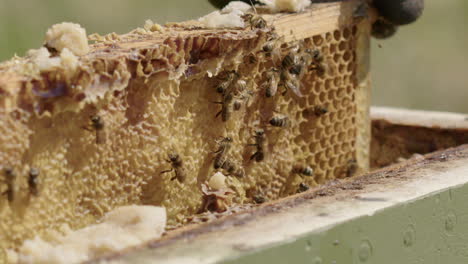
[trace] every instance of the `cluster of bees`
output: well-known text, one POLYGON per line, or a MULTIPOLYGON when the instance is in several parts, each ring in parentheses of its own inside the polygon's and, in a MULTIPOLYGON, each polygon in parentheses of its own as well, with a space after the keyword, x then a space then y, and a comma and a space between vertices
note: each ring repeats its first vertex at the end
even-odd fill
POLYGON ((225 122, 229 120, 231 116, 232 111, 238 111, 241 109, 242 105, 247 104, 253 93, 252 91, 247 89, 247 82, 240 78, 239 74, 235 71, 229 71, 217 78, 223 81, 216 87, 216 92, 221 95, 221 101, 217 102, 212 102, 221 105, 221 109, 216 115, 216 117, 221 116, 222 121, 225 122))
MULTIPOLYGON (((16 185, 17 175, 13 169, 9 167, 3 169, 4 178, 5 178, 4 182, 8 188, 1 194, 6 196, 9 203, 13 203, 17 196, 18 189, 16 185)), ((37 196, 39 195, 39 169, 32 167, 29 171, 27 180, 28 186, 28 190, 30 195, 37 196)))
MULTIPOLYGON (((260 88, 265 94, 265 98, 272 98, 277 94, 280 87, 284 88, 281 94, 284 96, 288 91, 292 91, 297 97, 304 97, 300 90, 300 82, 305 73, 309 71, 315 72, 319 77, 323 77, 327 68, 322 55, 320 51, 304 48, 305 44, 301 40, 297 44, 287 48, 287 54, 283 57, 282 39, 274 33, 272 33, 260 50, 260 57, 270 61, 274 64, 265 74, 265 78, 260 88)), ((217 103, 222 105, 221 109, 217 116, 221 115, 223 123, 229 120, 231 110, 237 110, 241 107, 235 107, 235 103, 247 97, 241 91, 250 91, 245 87, 238 82, 247 83, 234 71, 225 72, 226 77, 221 77, 221 82, 217 85, 216 90, 222 97, 222 101, 217 103), (231 103, 234 107, 230 107, 231 103)), ((249 159, 260 163, 264 158, 264 152, 266 139, 264 129, 256 129, 253 136, 255 143, 247 145, 255 147, 255 151, 249 159)), ((224 140, 215 158, 214 167, 216 169, 221 168, 225 169, 225 153, 230 149, 226 145, 231 144, 233 140, 224 140)), ((261 17, 253 14, 247 14, 243 17, 250 25, 251 29, 265 28, 267 25, 266 21, 261 17)), ((268 122, 270 126, 282 128, 289 127, 291 124, 289 117, 284 115, 274 115, 268 122)), ((292 173, 304 176, 313 176, 313 169, 309 166, 294 166, 292 173)), ((327 108, 320 106, 316 106, 313 111, 316 116, 322 116, 328 112, 327 108)), ((253 197, 254 202, 261 203, 266 200, 258 194, 253 197)), ((253 62, 257 62, 257 56, 252 55, 250 59, 253 62)), ((299 192, 304 188, 299 187, 299 192)), ((253 94, 250 92, 249 97, 253 94)), ((229 164, 233 164, 227 160, 229 164)))
MULTIPOLYGON (((313 71, 321 78, 325 75, 327 68, 320 50, 305 49, 303 41, 299 41, 296 45, 288 47, 286 56, 282 56, 283 52, 281 45, 281 39, 273 32, 260 50, 260 58, 272 61, 274 65, 265 73, 265 79, 260 87, 267 98, 273 98, 278 92, 279 88, 283 87, 282 96, 291 90, 297 97, 303 97, 300 88, 300 81, 306 72, 313 71)), ((252 90, 248 89, 248 80, 242 78, 238 72, 234 70, 222 72, 217 78, 219 82, 214 88, 221 98, 218 102, 212 102, 221 106, 215 117, 221 117, 221 122, 227 122, 231 117, 232 111, 239 111, 243 106, 247 107, 249 100, 254 94, 252 90)), ((218 148, 214 153, 213 168, 217 170, 222 169, 226 174, 241 178, 245 176, 245 170, 229 157, 229 152, 234 141, 229 137, 222 137, 216 141, 218 148)), ((251 161, 260 162, 264 160, 266 144, 266 134, 264 129, 257 128, 253 136, 254 143, 247 145, 255 148, 254 152, 250 157, 251 161)), ((182 161, 179 155, 171 153, 167 162, 171 164, 171 168, 160 173, 174 172, 175 176, 171 180, 177 179, 182 183, 186 178, 182 161)), ((260 29, 268 27, 266 22, 261 16, 249 13, 244 16, 244 20, 249 23, 251 29, 260 29)), ((284 128, 292 125, 289 117, 282 115, 274 115, 268 122, 272 127, 284 128)), ((313 169, 306 165, 293 166, 292 173, 302 176, 310 177, 314 175, 313 169)), ((328 113, 327 107, 315 106, 311 110, 314 115, 318 117, 328 113)), ((255 203, 262 203, 266 200, 263 195, 255 194, 252 198, 255 203)), ((306 191, 309 187, 302 182, 298 188, 298 192, 306 191)), ((257 56, 252 54, 249 61, 257 62, 257 56)))

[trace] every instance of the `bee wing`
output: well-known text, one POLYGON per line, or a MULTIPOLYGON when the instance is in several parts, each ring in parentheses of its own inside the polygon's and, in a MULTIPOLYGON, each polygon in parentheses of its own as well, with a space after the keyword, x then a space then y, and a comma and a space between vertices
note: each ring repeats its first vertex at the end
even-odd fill
POLYGON ((278 87, 278 81, 275 76, 270 83, 270 88, 272 92, 273 95, 276 94, 278 87))
POLYGON ((275 81, 266 81, 268 82, 264 82, 261 87, 265 92, 267 97, 272 97, 276 94, 278 85, 277 84, 275 81))
POLYGON ((288 89, 290 89, 296 96, 300 97, 304 97, 300 90, 300 81, 293 79, 295 80, 291 80, 286 83, 288 89))
POLYGON ((281 65, 282 60, 281 51, 279 48, 275 48, 272 52, 271 54, 272 60, 275 66, 276 65, 281 65))

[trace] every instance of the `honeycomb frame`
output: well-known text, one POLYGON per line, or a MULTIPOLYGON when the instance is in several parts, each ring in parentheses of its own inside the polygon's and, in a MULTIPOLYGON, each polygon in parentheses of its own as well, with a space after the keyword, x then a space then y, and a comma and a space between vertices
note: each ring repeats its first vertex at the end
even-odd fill
MULTIPOLYGON (((129 204, 148 204, 166 206, 170 223, 184 223, 187 217, 197 213, 203 200, 200 185, 216 172, 213 168, 214 152, 218 146, 215 139, 230 136, 233 142, 229 157, 246 171, 244 178, 228 177, 228 183, 236 194, 234 204, 252 203, 253 195, 259 193, 272 200, 296 193, 301 181, 313 187, 336 178, 350 176, 347 169, 350 161, 356 161, 360 171, 368 169, 369 125, 368 107, 369 95, 368 63, 369 19, 356 20, 351 13, 360 1, 336 4, 321 4, 319 10, 330 9, 343 19, 306 35, 282 30, 281 21, 316 12, 312 10, 295 15, 265 16, 270 26, 264 29, 237 29, 207 30, 192 22, 167 26, 163 32, 143 33, 137 30, 121 36, 111 34, 94 44, 90 53, 80 58, 81 68, 71 77, 61 69, 34 75, 27 71, 28 58, 17 58, 0 65, 0 159, 3 167, 12 167, 18 176, 15 183, 17 198, 11 202, 4 198, 0 200, 1 232, 4 236, 0 242, 2 248, 16 249, 26 239, 36 235, 47 237, 50 231, 60 231, 66 226, 75 229, 94 223, 107 212, 116 207, 129 204), (306 72, 301 82, 303 97, 296 96, 291 91, 282 96, 280 90, 274 98, 265 98, 262 85, 265 80, 264 72, 273 64, 270 60, 250 62, 249 55, 259 53, 272 31, 284 36, 283 55, 300 40, 309 49, 319 48, 329 66, 323 79, 314 72, 306 72), (254 93, 247 106, 233 113, 226 123, 215 117, 221 106, 212 103, 221 99, 214 89, 220 81, 217 76, 228 70, 236 70, 254 93), (173 151, 182 157, 187 178, 183 183, 172 179, 173 173, 160 174, 171 167, 166 158, 173 151), (256 162, 250 158, 255 152, 253 132, 260 128, 265 130, 267 141, 264 161, 256 162), (97 114, 105 121, 106 143, 96 144, 96 134, 84 129, 89 123, 89 117, 97 114), (40 169, 40 191, 37 197, 28 192, 27 172, 32 166, 40 169), (277 113, 287 115, 292 122, 286 129, 268 126, 268 120, 277 113), (312 165, 315 177, 301 177, 291 171, 298 164, 312 165), (324 106, 330 111, 319 117, 309 115, 313 106, 324 106)), ((3 193, 8 187, 2 174, 0 189, 3 193)))

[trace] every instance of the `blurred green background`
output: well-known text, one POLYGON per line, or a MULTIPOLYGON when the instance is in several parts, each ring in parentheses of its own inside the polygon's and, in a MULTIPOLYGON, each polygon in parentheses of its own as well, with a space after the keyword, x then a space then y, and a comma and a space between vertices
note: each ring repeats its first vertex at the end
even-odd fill
MULTIPOLYGON (((396 36, 387 40, 373 40, 372 50, 373 104, 410 108, 468 113, 468 28, 468 0, 426 0, 426 8, 422 17, 414 24, 400 28, 396 36)), ((124 33, 138 26, 142 26, 147 18, 156 22, 179 21, 195 18, 214 10, 207 0, 60 0, 0 0, 0 62, 16 54, 23 56, 26 50, 39 47, 42 43, 45 32, 50 25, 63 21, 78 22, 87 29, 88 34, 95 32, 103 34, 111 32, 124 33)))

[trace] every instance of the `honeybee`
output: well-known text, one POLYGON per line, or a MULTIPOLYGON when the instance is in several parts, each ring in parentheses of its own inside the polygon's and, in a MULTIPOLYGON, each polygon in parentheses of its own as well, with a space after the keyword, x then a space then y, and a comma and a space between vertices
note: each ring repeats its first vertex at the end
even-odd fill
POLYGON ((311 51, 309 51, 312 61, 309 67, 309 70, 314 71, 316 72, 318 76, 322 77, 326 72, 327 68, 326 64, 324 62, 324 58, 321 52, 317 49, 311 51))
POLYGON ((90 125, 82 127, 84 129, 90 131, 94 131, 96 135, 96 144, 100 144, 105 143, 106 139, 105 127, 105 123, 99 115, 93 115, 89 117, 91 122, 90 125))
POLYGON ((303 50, 304 45, 303 41, 299 41, 298 43, 290 48, 289 52, 283 59, 281 63, 283 69, 288 71, 292 74, 302 77, 303 73, 304 73, 303 69, 309 60, 311 60, 311 56, 309 53, 309 49, 303 50))
POLYGON ((300 57, 296 52, 290 51, 283 59, 281 63, 282 68, 289 71, 292 67, 300 63, 300 57))
POLYGON ((346 169, 346 177, 352 177, 356 172, 358 168, 358 165, 356 160, 354 159, 348 161, 346 169))
POLYGON ((231 174, 235 172, 236 168, 235 164, 229 160, 225 160, 222 165, 222 168, 229 174, 231 174))
POLYGON ((247 82, 244 80, 237 80, 234 85, 234 91, 236 94, 240 94, 245 91, 247 91, 247 82))
POLYGON ((289 70, 290 73, 295 75, 297 76, 302 75, 303 71, 302 72, 303 66, 302 64, 296 64, 292 66, 289 70))
POLYGON ((248 62, 251 64, 257 63, 258 62, 257 58, 255 54, 251 53, 252 54, 249 54, 248 58, 248 62))
POLYGON ((238 178, 244 178, 245 176, 245 172, 243 168, 237 168, 235 172, 231 175, 233 175, 238 178))
POLYGON ((314 172, 312 168, 310 166, 298 165, 294 167, 293 168, 292 172, 298 174, 305 176, 309 176, 309 177, 313 176, 314 172))
POLYGON ((213 102, 215 103, 223 105, 222 106, 221 110, 217 113, 215 117, 218 117, 220 114, 223 122, 224 122, 228 121, 231 115, 232 110, 233 106, 232 107, 233 99, 234 99, 232 93, 231 94, 230 92, 223 95, 223 101, 221 102, 213 102))
POLYGON ((327 113, 328 113, 328 109, 326 107, 322 106, 314 106, 313 109, 314 114, 318 117, 323 115, 327 113))
POLYGON ((262 51, 265 55, 267 58, 271 58, 275 64, 279 63, 281 59, 281 52, 280 43, 281 43, 277 35, 276 34, 272 36, 271 36, 268 40, 262 47, 262 51))
POLYGON ((319 117, 324 115, 328 113, 329 111, 327 107, 323 106, 318 106, 314 106, 313 107, 307 108, 303 110, 303 114, 307 117, 319 117))
POLYGON ((228 90, 232 83, 238 78, 239 78, 239 74, 234 70, 226 72, 224 77, 218 79, 222 80, 222 82, 216 87, 216 91, 221 94, 225 94, 228 90))
POLYGON ((265 134, 263 129, 257 129, 255 132, 255 144, 249 144, 249 146, 254 146, 257 148, 255 153, 250 157, 250 161, 251 160, 255 159, 256 162, 259 162, 263 160, 264 158, 264 150, 265 138, 265 134))
POLYGON ((169 163, 171 163, 172 168, 168 170, 165 170, 160 173, 161 174, 173 171, 175 172, 175 176, 170 179, 172 182, 175 178, 176 179, 181 183, 183 183, 184 182, 186 178, 186 174, 183 167, 183 164, 182 160, 178 154, 174 153, 170 153, 169 155, 168 153, 168 160, 165 160, 169 163))
POLYGON ((220 140, 216 142, 219 146, 218 150, 217 150, 213 153, 216 154, 214 161, 214 169, 216 169, 221 168, 226 161, 226 156, 231 148, 232 138, 228 137, 225 137, 220 140))
POLYGON ((252 197, 253 201, 257 204, 261 204, 265 202, 266 202, 266 198, 263 196, 259 194, 257 194, 252 197))
POLYGON ((241 178, 245 176, 245 171, 237 166, 236 164, 229 160, 225 160, 223 164, 222 165, 222 169, 224 169, 227 173, 229 175, 233 175, 236 177, 241 178))
POLYGON ((272 53, 275 49, 275 41, 271 40, 268 41, 263 45, 262 50, 267 56, 271 56, 271 51, 272 53))
POLYGON ((282 70, 280 76, 280 81, 281 85, 286 89, 283 93, 283 97, 285 95, 288 90, 289 90, 293 91, 295 95, 299 97, 303 97, 303 95, 300 90, 300 83, 298 79, 293 77, 289 71, 290 70, 282 70))
POLYGON ((13 170, 13 169, 8 167, 4 169, 5 181, 5 182, 7 186, 7 190, 2 194, 5 195, 6 193, 7 197, 7 198, 10 203, 14 201, 16 194, 15 182, 16 180, 16 175, 13 170))
POLYGON ((236 111, 240 110, 241 107, 244 102, 247 104, 249 100, 252 96, 253 92, 247 89, 247 83, 243 80, 238 80, 235 86, 235 90, 236 94, 235 98, 233 102, 233 110, 236 111))
POLYGON ((275 116, 270 119, 269 124, 276 127, 285 127, 289 126, 290 122, 289 118, 286 116, 275 116))
POLYGON ((264 19, 260 16, 256 14, 248 13, 244 15, 243 16, 242 18, 250 24, 250 28, 253 29, 259 29, 266 28, 267 24, 266 20, 264 19))
POLYGON ((281 67, 280 82, 285 89, 283 96, 288 90, 292 90, 298 97, 304 97, 300 90, 300 81, 305 73, 306 72, 304 69, 309 62, 312 61, 313 57, 310 50, 302 50, 304 44, 301 40, 299 43, 290 48, 289 53, 285 56, 281 62, 281 67))
POLYGON ((32 195, 37 196, 39 193, 38 187, 39 181, 38 177, 39 175, 39 170, 36 168, 31 168, 29 172, 28 182, 29 190, 32 195))
POLYGON ((298 187, 298 191, 296 192, 300 193, 304 192, 310 189, 310 187, 305 183, 300 183, 298 187))
POLYGON ((275 68, 271 68, 266 74, 266 82, 261 86, 265 87, 265 96, 268 97, 272 97, 276 94, 278 86, 277 78, 278 72, 279 71, 275 68))

